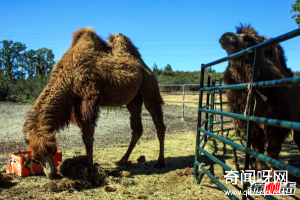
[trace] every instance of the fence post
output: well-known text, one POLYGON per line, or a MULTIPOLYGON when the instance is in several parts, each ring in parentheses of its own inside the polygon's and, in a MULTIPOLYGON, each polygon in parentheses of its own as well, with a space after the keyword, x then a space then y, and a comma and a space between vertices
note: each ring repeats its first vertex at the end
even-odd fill
MULTIPOLYGON (((250 121, 250 116, 253 116, 253 112, 255 96, 255 88, 254 90, 252 86, 250 88, 250 99, 247 117, 247 128, 246 143, 246 147, 248 149, 246 150, 251 149, 252 131, 253 123, 254 122, 250 121)), ((252 77, 252 83, 256 82, 257 81, 258 63, 258 51, 259 51, 256 47, 254 50, 254 59, 252 77)), ((244 170, 248 170, 249 169, 250 159, 250 154, 246 153, 245 158, 245 163, 244 170)), ((247 190, 247 185, 244 181, 243 187, 243 191, 247 190)), ((242 199, 244 200, 247 198, 243 196, 242 199)))
MULTIPOLYGON (((223 111, 222 105, 223 107, 222 98, 222 90, 219 90, 220 100, 220 111, 223 111)), ((220 118, 221 116, 221 126, 222 136, 223 134, 223 117, 221 114, 220 118)), ((222 78, 220 78, 219 81, 219 86, 222 86, 222 78)))
MULTIPOLYGON (((200 183, 201 182, 203 178, 205 173, 200 171, 199 173, 198 168, 199 167, 201 167, 196 164, 199 160, 200 154, 199 148, 198 150, 197 146, 200 146, 200 132, 198 128, 197 128, 196 145, 195 153, 194 166, 194 179, 196 183, 200 183), (198 176, 199 174, 199 178, 198 180, 198 176)), ((202 108, 203 96, 203 91, 200 90, 204 85, 204 68, 201 68, 206 64, 201 64, 200 86, 199 93, 199 97, 198 112, 198 118, 197 127, 199 127, 201 128, 201 116, 202 112, 199 109, 202 108)))
POLYGON ((182 116, 181 120, 183 123, 184 119, 184 108, 185 94, 185 84, 183 84, 183 97, 182 110, 182 116))

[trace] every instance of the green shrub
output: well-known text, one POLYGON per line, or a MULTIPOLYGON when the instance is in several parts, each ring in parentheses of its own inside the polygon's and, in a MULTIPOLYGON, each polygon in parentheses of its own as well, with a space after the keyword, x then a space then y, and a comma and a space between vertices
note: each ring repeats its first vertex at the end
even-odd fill
POLYGON ((22 78, 23 79, 19 79, 12 87, 12 93, 15 95, 20 96, 24 96, 23 101, 26 100, 33 100, 37 99, 39 95, 43 90, 48 83, 49 82, 49 78, 46 78, 42 79, 41 77, 37 76, 38 77, 27 78, 26 80, 22 78))
POLYGON ((6 83, 4 79, 0 79, 0 101, 2 101, 6 100, 8 96, 9 96, 11 91, 8 83, 7 82, 6 83))

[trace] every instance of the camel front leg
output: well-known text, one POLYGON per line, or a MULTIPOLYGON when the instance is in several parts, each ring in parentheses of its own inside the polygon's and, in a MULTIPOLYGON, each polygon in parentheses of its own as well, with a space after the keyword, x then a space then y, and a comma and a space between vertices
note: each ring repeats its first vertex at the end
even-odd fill
POLYGON ((86 152, 86 157, 87 155, 89 160, 92 164, 93 162, 93 149, 94 133, 94 128, 85 128, 81 130, 81 133, 83 141, 85 146, 86 152))
POLYGON ((96 96, 95 98, 93 98, 88 101, 84 101, 80 102, 78 99, 78 101, 74 103, 74 109, 71 116, 71 120, 76 124, 77 124, 80 129, 80 133, 82 137, 85 146, 86 152, 87 157, 88 155, 89 161, 93 163, 93 148, 94 134, 96 123, 97 118, 98 120, 99 108, 97 105, 98 100, 96 96))
MULTIPOLYGON (((261 154, 264 154, 265 150, 265 145, 266 143, 264 130, 256 125, 257 124, 252 125, 254 126, 252 132, 252 146, 253 150, 261 154)), ((268 168, 266 164, 266 163, 261 160, 257 158, 256 159, 255 170, 258 171, 266 170, 268 168)))

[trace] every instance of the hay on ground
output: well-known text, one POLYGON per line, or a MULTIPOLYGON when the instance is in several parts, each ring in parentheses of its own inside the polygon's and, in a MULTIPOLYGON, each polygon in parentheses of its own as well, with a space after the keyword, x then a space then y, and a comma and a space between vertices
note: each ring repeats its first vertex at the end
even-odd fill
POLYGON ((3 188, 12 186, 16 184, 17 183, 14 183, 12 182, 13 178, 8 174, 4 171, 0 172, 0 187, 3 188))
POLYGON ((183 170, 177 170, 176 173, 178 176, 184 176, 193 175, 194 171, 194 168, 190 168, 188 167, 183 170))
POLYGON ((57 190, 64 190, 74 188, 72 189, 80 190, 90 188, 93 186, 102 186, 107 184, 107 175, 104 169, 100 167, 97 163, 93 164, 89 161, 87 156, 77 156, 79 157, 74 157, 70 159, 67 159, 59 166, 58 173, 64 177, 64 179, 61 179, 57 185, 57 190))

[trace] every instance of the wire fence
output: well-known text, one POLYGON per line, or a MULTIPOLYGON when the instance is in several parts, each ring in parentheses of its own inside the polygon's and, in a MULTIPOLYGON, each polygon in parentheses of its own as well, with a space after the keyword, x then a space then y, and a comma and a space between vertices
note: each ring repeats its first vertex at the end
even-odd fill
MULTIPOLYGON (((181 111, 181 120, 184 121, 185 112, 198 112, 198 107, 195 107, 195 109, 185 109, 186 104, 197 104, 198 106, 199 101, 187 101, 186 99, 186 95, 199 95, 198 89, 197 93, 190 92, 186 89, 190 86, 199 86, 199 84, 159 84, 160 89, 161 89, 161 92, 162 96, 169 95, 182 95, 182 101, 164 100, 165 103, 172 103, 180 103, 181 109, 167 108, 163 108, 163 110, 181 111), (180 90, 176 90, 176 92, 166 89, 166 88, 171 87, 181 88, 180 90), (161 88, 163 88, 165 89, 162 89, 161 88)), ((222 85, 222 79, 220 79, 220 85, 222 85)), ((214 102, 216 103, 213 105, 217 106, 219 103, 214 102)), ((206 85, 208 84, 204 84, 204 87, 208 86, 206 85)), ((228 102, 223 102, 223 104, 226 104, 228 102)), ((222 93, 222 95, 225 95, 225 93, 222 93)), ((218 93, 217 91, 216 94, 218 93)))

